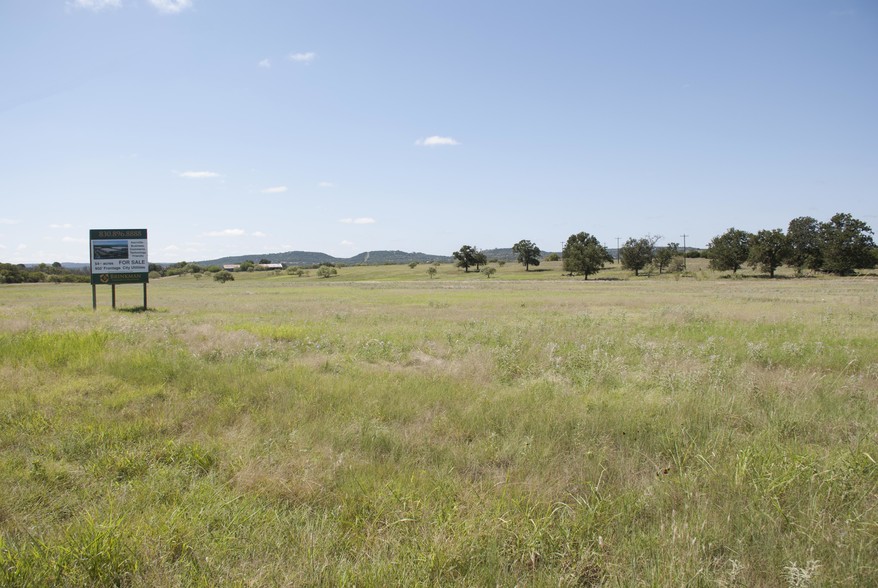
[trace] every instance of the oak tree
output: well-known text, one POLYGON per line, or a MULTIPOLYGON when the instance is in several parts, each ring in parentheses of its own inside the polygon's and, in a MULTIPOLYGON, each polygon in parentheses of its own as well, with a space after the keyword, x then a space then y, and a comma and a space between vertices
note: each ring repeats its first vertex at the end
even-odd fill
POLYGON ((583 275, 586 281, 590 274, 596 273, 602 269, 606 263, 613 263, 613 258, 607 249, 593 236, 585 232, 580 233, 569 236, 562 253, 564 270, 570 272, 571 275, 578 273, 583 275))
POLYGON ((823 261, 822 266, 823 270, 839 275, 851 274, 856 268, 871 268, 875 266, 875 259, 873 252, 875 245, 872 236, 872 230, 866 223, 853 217, 846 213, 837 213, 829 221, 820 225, 821 249, 823 261))
POLYGON ((748 232, 730 227, 724 234, 715 237, 708 243, 707 256, 710 260, 709 264, 712 269, 720 271, 732 270, 735 274, 748 259, 751 236, 748 232))
POLYGON ((634 270, 635 276, 639 275, 639 272, 653 261, 654 245, 658 238, 647 236, 639 239, 629 238, 619 251, 622 267, 626 269, 634 270))
POLYGON ((525 270, 528 271, 530 265, 539 266, 540 262, 541 252, 539 248, 532 242, 528 240, 521 240, 512 247, 513 252, 517 254, 517 261, 525 266, 525 270))
POLYGON ((781 229, 761 230, 751 237, 748 259, 749 265, 754 268, 759 267, 761 271, 768 273, 770 277, 774 277, 775 270, 782 265, 789 256, 789 243, 787 237, 781 229))
POLYGON ((822 263, 820 224, 815 218, 805 216, 793 219, 789 224, 786 235, 789 248, 787 263, 795 269, 797 274, 802 274, 805 269, 812 271, 820 271, 822 263))

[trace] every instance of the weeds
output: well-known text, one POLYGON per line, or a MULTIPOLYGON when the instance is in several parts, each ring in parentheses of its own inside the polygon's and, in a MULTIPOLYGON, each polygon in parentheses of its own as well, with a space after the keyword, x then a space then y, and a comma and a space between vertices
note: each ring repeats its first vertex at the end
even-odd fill
POLYGON ((66 529, 59 541, 49 544, 40 541, 30 542, 20 546, 8 545, 0 536, 0 575, 4 586, 17 587, 50 585, 61 586, 128 586, 133 583, 139 564, 132 549, 125 543, 121 529, 122 521, 99 523, 87 514, 81 520, 66 529))
POLYGON ((806 588, 812 585, 812 582, 816 576, 820 565, 818 561, 810 559, 804 567, 800 567, 794 562, 790 562, 790 565, 784 567, 784 575, 787 581, 787 585, 791 588, 806 588))

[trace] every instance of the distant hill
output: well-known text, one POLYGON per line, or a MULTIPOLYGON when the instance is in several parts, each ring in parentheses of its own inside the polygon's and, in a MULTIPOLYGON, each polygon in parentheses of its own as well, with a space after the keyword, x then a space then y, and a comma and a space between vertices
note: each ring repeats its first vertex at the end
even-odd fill
MULTIPOLYGON (((413 262, 426 263, 437 261, 444 263, 449 263, 455 261, 451 255, 437 255, 418 252, 406 252, 398 250, 382 250, 361 253, 352 257, 346 258, 335 257, 321 252, 293 251, 277 253, 263 253, 225 257, 195 262, 203 266, 214 265, 235 264, 250 260, 256 262, 262 259, 267 259, 272 263, 282 263, 288 265, 305 266, 329 263, 340 265, 363 265, 401 264, 413 262)), ((509 248, 495 248, 481 250, 486 256, 488 260, 495 260, 513 262, 517 261, 517 255, 509 248)), ((543 257, 548 255, 551 251, 543 251, 543 257)), ((615 249, 610 252, 615 256, 615 249)))
POLYGON ((408 263, 414 261, 421 263, 427 263, 435 261, 444 262, 452 262, 452 256, 433 255, 416 252, 410 252, 384 250, 380 251, 363 252, 350 258, 340 258, 319 252, 295 251, 276 253, 233 256, 196 262, 203 266, 214 265, 235 264, 250 260, 256 262, 262 259, 267 259, 272 263, 282 263, 288 265, 305 266, 330 263, 338 265, 357 265, 364 264, 375 265, 408 263))
MULTIPOLYGON (((511 248, 495 248, 493 249, 487 249, 481 250, 489 261, 493 260, 504 261, 517 261, 517 255, 513 252, 511 248)), ((543 256, 547 255, 549 253, 544 253, 543 256)))

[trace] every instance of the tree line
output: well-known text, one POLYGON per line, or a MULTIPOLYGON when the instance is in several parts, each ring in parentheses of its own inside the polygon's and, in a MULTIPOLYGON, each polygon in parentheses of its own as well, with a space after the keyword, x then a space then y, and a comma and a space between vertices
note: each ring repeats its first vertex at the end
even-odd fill
POLYGON ((42 263, 30 267, 20 264, 0 263, 0 283, 28 283, 51 282, 56 283, 89 282, 90 277, 87 269, 66 269, 58 261, 50 264, 42 263))
MULTIPOLYGON (((565 243, 560 258, 557 253, 550 253, 546 259, 550 261, 562 261, 563 270, 570 275, 581 275, 587 280, 589 276, 598 272, 614 260, 609 250, 594 236, 586 232, 580 232, 569 237, 565 243)), ((669 266, 672 259, 680 255, 678 244, 672 243, 663 248, 655 248, 658 237, 648 237, 641 239, 630 239, 620 250, 622 267, 634 270, 636 274, 649 264, 656 263, 660 272, 669 266)), ((480 272, 480 266, 488 264, 487 255, 470 245, 465 245, 452 254, 457 266, 468 272, 471 267, 480 272)), ((539 266, 542 255, 540 248, 530 240, 522 240, 512 246, 518 262, 525 266, 525 271, 529 271, 530 266, 539 266)))
MULTIPOLYGON (((754 233, 732 228, 712 239, 703 255, 708 258, 711 269, 735 273, 746 264, 773 277, 779 267, 787 265, 795 269, 797 276, 807 271, 849 276, 857 269, 869 269, 878 266, 878 250, 872 237, 872 229, 864 222, 847 213, 837 213, 829 221, 820 222, 811 217, 797 217, 790 222, 786 231, 780 229, 762 230, 754 233)), ((644 269, 683 271, 685 264, 678 242, 662 247, 655 246, 661 237, 648 235, 640 238, 629 238, 618 251, 621 268, 632 270, 637 275, 644 269)), ((572 275, 581 275, 586 279, 614 261, 610 251, 593 236, 585 231, 569 236, 560 255, 564 271, 572 275)), ((477 271, 488 262, 485 254, 472 245, 464 245, 452 254, 457 266, 468 272, 471 267, 477 271)), ((527 272, 531 266, 539 266, 542 253, 540 248, 529 240, 521 240, 511 248, 527 272)))
POLYGON ((777 268, 786 265, 792 267, 799 276, 806 271, 830 273, 837 275, 852 275, 856 269, 874 268, 878 262, 878 251, 872 237, 872 229, 864 222, 846 213, 837 213, 828 221, 822 223, 811 217, 799 217, 791 220, 785 233, 782 229, 761 230, 754 234, 733 228, 714 238, 709 244, 707 250, 711 268, 736 273, 745 263, 773 277, 777 268))

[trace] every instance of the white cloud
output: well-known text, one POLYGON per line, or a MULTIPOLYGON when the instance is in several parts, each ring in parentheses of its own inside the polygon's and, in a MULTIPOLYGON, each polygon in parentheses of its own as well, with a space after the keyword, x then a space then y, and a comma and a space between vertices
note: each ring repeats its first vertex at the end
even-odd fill
POLYGON ((346 240, 344 240, 340 242, 340 245, 345 246, 353 246, 354 244, 353 242, 346 240))
POLYGON ((61 239, 63 243, 87 243, 88 241, 87 239, 83 238, 76 238, 74 237, 66 236, 61 239))
POLYGON ((278 186, 276 187, 270 187, 262 190, 262 193, 270 194, 283 193, 287 191, 287 187, 285 186, 278 186))
MULTIPOLYGON (((97 12, 109 8, 118 8, 122 7, 122 0, 67 0, 67 6, 78 9, 85 9, 97 12)), ((193 7, 193 0, 147 0, 155 9, 164 14, 176 14, 193 7)))
POLYGON ((296 52, 298 53, 293 53, 288 56, 288 60, 295 62, 303 63, 307 64, 313 62, 317 55, 316 53, 312 52, 296 52))
POLYGON ((73 225, 69 223, 65 223, 63 224, 51 224, 50 223, 49 228, 54 229, 66 229, 73 228, 73 225))
POLYGON ((5 218, 0 218, 0 225, 13 225, 20 224, 20 220, 5 218))
POLYGON ((176 14, 192 7, 192 0, 149 0, 150 4, 160 12, 166 14, 176 14))
POLYGON ((270 60, 267 58, 258 62, 258 66, 262 68, 271 68, 271 64, 270 60))
POLYGON ((343 218, 338 221, 345 224, 373 224, 377 221, 373 218, 369 217, 360 217, 358 218, 343 218))
POLYGON ((251 234, 253 235, 251 236, 259 238, 263 238, 268 236, 267 234, 261 231, 257 231, 251 234))
POLYGON ((173 244, 169 244, 162 248, 163 252, 168 254, 181 253, 198 253, 204 250, 203 244, 195 242, 186 242, 181 245, 173 244))
POLYGON ((245 236, 246 232, 242 229, 225 229, 218 231, 210 231, 203 234, 203 236, 210 237, 236 237, 245 236))
POLYGON ((96 12, 108 8, 117 8, 121 7, 121 0, 68 0, 67 5, 74 8, 91 10, 96 12))
POLYGON ((177 174, 181 177, 193 179, 199 179, 212 178, 219 177, 219 173, 208 171, 188 171, 177 174))
POLYGON ((318 187, 324 189, 334 188, 335 184, 331 182, 327 181, 322 181, 318 183, 318 187))
POLYGON ((26 244, 19 244, 16 249, 19 251, 22 251, 28 248, 26 244))
POLYGON ((418 139, 414 145, 431 147, 436 146, 456 146, 461 144, 451 137, 431 136, 424 139, 418 139))

